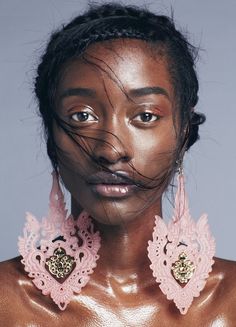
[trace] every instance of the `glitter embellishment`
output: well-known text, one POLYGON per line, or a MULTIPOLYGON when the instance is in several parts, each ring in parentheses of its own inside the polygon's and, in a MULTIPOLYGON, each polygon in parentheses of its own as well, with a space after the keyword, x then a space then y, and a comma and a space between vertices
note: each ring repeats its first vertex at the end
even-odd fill
POLYGON ((173 264, 172 269, 174 277, 176 280, 183 284, 183 283, 187 283, 191 278, 194 272, 195 268, 194 263, 189 260, 187 260, 187 256, 186 253, 182 252, 179 256, 179 260, 178 260, 173 264))
POLYGON ((64 278, 68 275, 70 274, 73 269, 73 265, 75 262, 74 258, 66 254, 65 250, 63 248, 59 248, 54 251, 54 255, 50 257, 46 263, 48 267, 50 273, 60 279, 60 278, 64 278))

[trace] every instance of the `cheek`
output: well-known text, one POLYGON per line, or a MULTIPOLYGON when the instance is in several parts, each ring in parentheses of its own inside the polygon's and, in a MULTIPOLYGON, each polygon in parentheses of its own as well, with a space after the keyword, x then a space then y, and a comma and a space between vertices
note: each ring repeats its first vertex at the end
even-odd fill
POLYGON ((79 145, 75 142, 59 127, 55 124, 53 129, 54 135, 54 139, 56 144, 59 149, 57 152, 59 167, 59 172, 65 186, 68 191, 76 198, 78 197, 78 185, 80 185, 82 190, 84 181, 81 176, 87 174, 87 166, 84 160, 81 159, 85 157, 79 145))
POLYGON ((156 175, 162 170, 164 170, 171 164, 174 157, 177 143, 176 132, 172 123, 167 125, 163 128, 156 128, 152 130, 140 132, 139 136, 134 138, 133 142, 134 154, 134 165, 136 169, 144 172, 145 170, 147 176, 151 177, 156 175))
POLYGON ((75 141, 68 135, 59 127, 58 127, 55 123, 53 127, 54 138, 57 148, 57 154, 59 161, 59 166, 71 169, 76 171, 79 165, 81 168, 81 159, 82 153, 84 153, 81 148, 78 141, 75 141))

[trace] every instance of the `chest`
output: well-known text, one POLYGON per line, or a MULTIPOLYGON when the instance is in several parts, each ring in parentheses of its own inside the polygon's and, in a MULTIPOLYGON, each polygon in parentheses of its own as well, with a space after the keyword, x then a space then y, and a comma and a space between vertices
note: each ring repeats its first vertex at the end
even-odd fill
POLYGON ((32 310, 28 313, 22 310, 20 317, 9 317, 4 324, 5 327, 42 327, 46 326, 55 327, 62 327, 66 326, 73 327, 160 327, 190 327, 234 327, 233 323, 227 320, 228 319, 218 312, 207 312, 199 314, 190 311, 187 315, 181 315, 173 308, 173 312, 167 311, 151 304, 145 304, 137 306, 124 306, 119 303, 113 303, 112 307, 110 303, 103 304, 91 301, 86 306, 82 305, 76 308, 77 309, 71 308, 63 312, 55 312, 43 309, 37 310, 32 310))

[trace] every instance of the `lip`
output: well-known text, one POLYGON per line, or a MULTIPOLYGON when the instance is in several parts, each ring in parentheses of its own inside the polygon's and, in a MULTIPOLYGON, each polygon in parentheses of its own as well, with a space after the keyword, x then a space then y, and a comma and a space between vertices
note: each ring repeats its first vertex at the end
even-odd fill
POLYGON ((107 172, 99 172, 92 175, 87 179, 87 182, 90 186, 93 192, 100 196, 110 198, 123 198, 128 196, 132 194, 137 186, 128 173, 123 171, 117 171, 113 173, 107 172))
POLYGON ((100 184, 119 185, 119 184, 126 185, 134 185, 136 184, 134 180, 132 178, 129 173, 122 171, 108 172, 103 171, 90 175, 87 179, 87 183, 92 184, 100 184))
POLYGON ((115 184, 117 185, 111 184, 94 184, 96 185, 92 185, 92 190, 97 194, 103 197, 112 198, 122 198, 127 197, 133 193, 136 186, 134 185, 129 185, 115 184))

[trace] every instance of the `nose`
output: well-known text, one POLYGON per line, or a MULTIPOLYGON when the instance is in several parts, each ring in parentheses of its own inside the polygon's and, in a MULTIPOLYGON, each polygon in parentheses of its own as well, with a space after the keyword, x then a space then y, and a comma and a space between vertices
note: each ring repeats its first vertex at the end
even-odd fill
POLYGON ((95 144, 93 150, 93 156, 94 156, 97 163, 107 166, 116 164, 119 162, 125 163, 130 161, 132 156, 131 155, 131 148, 132 147, 128 146, 128 142, 124 143, 124 141, 117 135, 119 134, 114 132, 108 131, 102 131, 96 138, 95 144))

